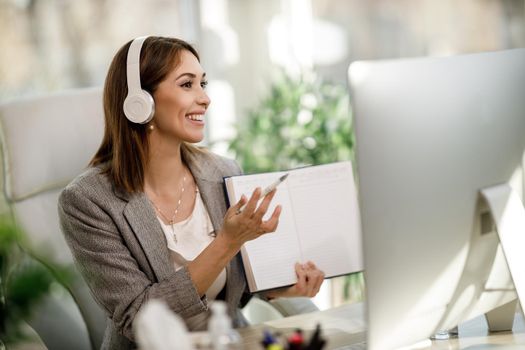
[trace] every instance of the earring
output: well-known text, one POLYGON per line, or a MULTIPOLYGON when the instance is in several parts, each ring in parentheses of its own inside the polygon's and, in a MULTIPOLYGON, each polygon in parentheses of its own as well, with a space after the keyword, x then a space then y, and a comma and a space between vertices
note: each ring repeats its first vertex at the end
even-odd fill
POLYGON ((152 124, 150 124, 149 123, 148 128, 151 133, 155 128, 156 127, 152 124))

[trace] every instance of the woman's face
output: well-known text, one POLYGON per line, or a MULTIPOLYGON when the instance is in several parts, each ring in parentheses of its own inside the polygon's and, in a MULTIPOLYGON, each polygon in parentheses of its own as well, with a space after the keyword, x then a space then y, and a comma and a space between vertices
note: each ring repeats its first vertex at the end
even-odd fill
POLYGON ((180 62, 178 66, 167 75, 166 79, 159 84, 153 96, 155 103, 155 114, 152 122, 156 128, 153 133, 159 137, 174 141, 195 143, 201 141, 204 136, 204 114, 211 101, 204 90, 207 83, 205 77, 205 73, 198 60, 191 52, 185 50, 180 53, 180 62))

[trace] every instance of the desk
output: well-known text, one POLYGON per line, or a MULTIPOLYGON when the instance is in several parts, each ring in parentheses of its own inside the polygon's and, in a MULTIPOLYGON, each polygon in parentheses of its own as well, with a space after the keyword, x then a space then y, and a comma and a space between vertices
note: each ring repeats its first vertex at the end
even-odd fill
MULTIPOLYGON (((245 349, 263 349, 259 343, 264 329, 268 329, 274 332, 278 331, 284 334, 289 334, 299 327, 305 331, 307 338, 314 329, 317 323, 322 323, 324 337, 328 340, 326 349, 337 349, 349 345, 365 341, 366 335, 366 325, 364 321, 364 305, 360 303, 350 304, 327 310, 305 314, 267 322, 261 324, 239 329, 245 349)), ((492 350, 501 349, 500 344, 509 345, 504 349, 525 349, 525 323, 522 314, 516 314, 513 332, 501 332, 488 334, 486 323, 483 316, 478 317, 459 325, 459 338, 447 340, 429 341, 417 350, 449 350, 460 349, 477 350, 488 349, 492 350)))

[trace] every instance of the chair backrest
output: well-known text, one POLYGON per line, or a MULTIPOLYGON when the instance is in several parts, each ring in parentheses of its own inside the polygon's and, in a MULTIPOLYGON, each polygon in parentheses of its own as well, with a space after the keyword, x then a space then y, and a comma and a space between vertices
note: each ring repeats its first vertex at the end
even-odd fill
POLYGON ((273 320, 296 315, 318 311, 320 309, 314 304, 310 298, 304 297, 280 298, 274 299, 270 301, 265 301, 253 296, 241 311, 244 316, 248 321, 252 325, 258 324, 273 320))
POLYGON ((282 314, 269 303, 260 299, 254 296, 244 307, 241 312, 251 325, 254 325, 277 319, 285 318, 282 314))
MULTIPOLYGON (((60 231, 57 209, 58 196, 63 187, 84 170, 101 142, 104 126, 101 88, 91 88, 67 91, 39 97, 23 98, 0 104, 0 141, 2 146, 4 190, 6 200, 17 224, 27 236, 30 246, 29 253, 38 258, 45 257, 61 264, 72 264, 72 256, 60 231)), ((57 348, 94 349, 100 347, 106 322, 106 317, 89 293, 88 287, 80 277, 66 287, 67 293, 53 293, 43 304, 35 319, 29 322, 37 332, 49 349, 57 348), (53 321, 57 326, 53 326, 49 321, 53 321)))

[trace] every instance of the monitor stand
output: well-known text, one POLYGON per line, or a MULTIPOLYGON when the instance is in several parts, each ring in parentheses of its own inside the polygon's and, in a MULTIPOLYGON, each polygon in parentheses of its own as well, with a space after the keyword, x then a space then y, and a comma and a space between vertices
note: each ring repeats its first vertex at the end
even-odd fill
MULTIPOLYGON (((507 184, 502 184, 480 190, 481 194, 486 201, 493 218, 502 249, 511 275, 521 308, 523 314, 525 303, 525 271, 522 269, 525 264, 525 209, 517 193, 507 184)), ((516 309, 516 299, 485 314, 490 331, 494 331, 511 330, 516 309)))
POLYGON ((516 313, 516 306, 519 299, 515 299, 507 303, 490 311, 485 314, 485 318, 490 332, 511 331, 513 326, 515 313, 516 313))

